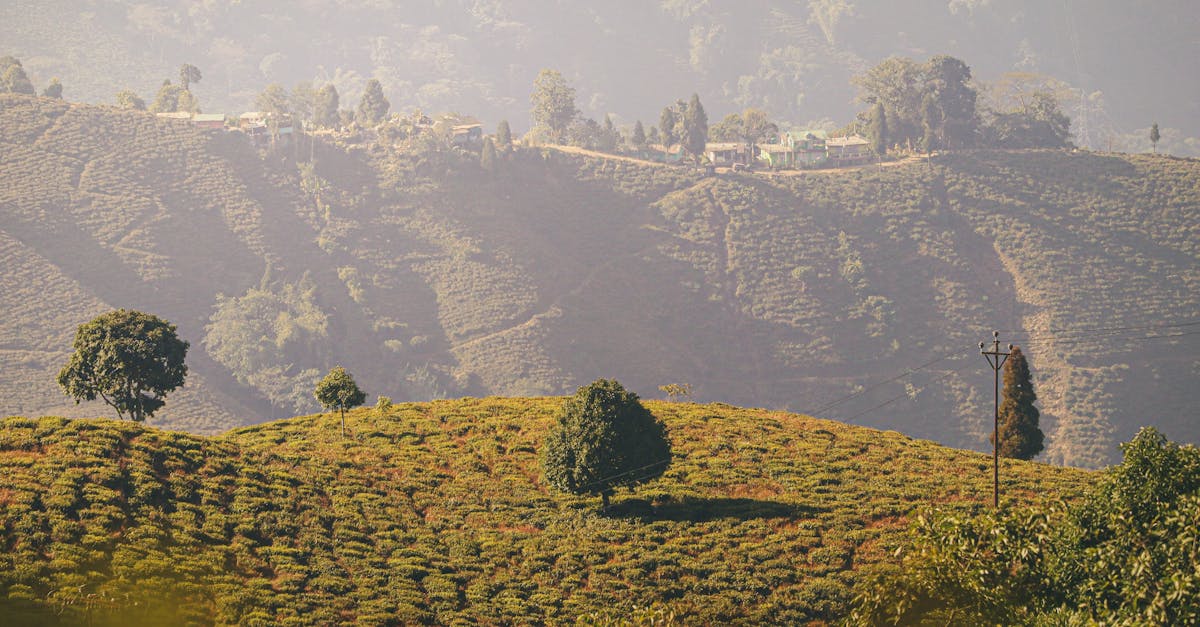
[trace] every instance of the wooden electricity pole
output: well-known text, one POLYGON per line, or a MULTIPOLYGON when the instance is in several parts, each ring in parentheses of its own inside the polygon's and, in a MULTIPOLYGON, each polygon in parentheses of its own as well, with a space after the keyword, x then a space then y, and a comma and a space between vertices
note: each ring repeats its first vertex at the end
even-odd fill
POLYGON ((991 351, 986 350, 984 341, 979 343, 980 351, 994 371, 994 396, 993 445, 993 507, 998 509, 999 498, 998 455, 999 439, 998 422, 999 373, 1013 348, 1012 344, 1008 345, 1008 352, 1000 352, 999 331, 994 331, 991 351))

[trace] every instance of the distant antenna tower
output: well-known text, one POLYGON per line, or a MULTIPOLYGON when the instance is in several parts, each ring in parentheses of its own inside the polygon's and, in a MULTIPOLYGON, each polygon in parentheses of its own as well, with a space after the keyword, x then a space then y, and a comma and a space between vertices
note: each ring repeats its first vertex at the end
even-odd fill
POLYGON ((1087 149, 1092 149, 1092 141, 1089 133, 1087 91, 1084 82, 1084 75, 1079 50, 1079 40, 1072 10, 1067 0, 1063 0, 1063 6, 1067 23, 1069 37, 1071 42, 1073 55, 1076 67, 1080 94, 1080 103, 1079 114, 1077 122, 1078 136, 1080 146, 1087 149))

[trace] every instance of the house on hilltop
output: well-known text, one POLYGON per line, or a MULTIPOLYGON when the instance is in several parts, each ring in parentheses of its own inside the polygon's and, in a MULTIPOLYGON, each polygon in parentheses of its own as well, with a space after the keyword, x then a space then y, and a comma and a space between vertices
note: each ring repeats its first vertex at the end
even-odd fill
POLYGON ((752 159, 749 146, 743 142, 712 142, 705 145, 705 156, 711 165, 719 167, 731 167, 735 165, 749 166, 752 159))
POLYGON ((452 127, 452 143, 457 146, 470 146, 482 144, 483 138, 483 129, 482 124, 475 123, 473 124, 466 124, 456 125, 452 127))
POLYGON ((837 166, 850 165, 869 162, 872 154, 869 148, 869 142, 861 136, 854 135, 845 137, 830 138, 825 141, 827 156, 831 165, 837 166))
POLYGON ((195 114, 191 119, 193 126, 203 129, 220 130, 225 128, 225 115, 222 113, 215 113, 213 114, 195 114))

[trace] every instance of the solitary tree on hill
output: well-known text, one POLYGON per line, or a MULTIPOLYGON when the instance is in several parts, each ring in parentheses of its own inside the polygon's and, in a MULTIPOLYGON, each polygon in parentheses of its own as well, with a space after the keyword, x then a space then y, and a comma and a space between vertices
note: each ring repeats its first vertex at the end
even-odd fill
POLYGON ((543 450, 542 467, 547 481, 556 489, 579 495, 598 495, 602 497, 602 509, 607 511, 611 496, 619 486, 631 487, 661 476, 671 463, 671 450, 664 425, 640 403, 637 395, 627 391, 616 381, 600 379, 587 386, 579 388, 575 395, 566 401, 556 427, 549 435, 543 450))
POLYGON ((381 83, 376 79, 370 79, 367 83, 356 112, 356 121, 363 127, 374 127, 385 120, 391 105, 384 95, 381 83))
POLYGON ((163 397, 169 392, 183 385, 187 372, 185 358, 189 343, 177 338, 175 326, 153 315, 131 310, 120 309, 100 316, 79 327, 73 343, 74 352, 56 378, 60 387, 77 401, 101 399, 116 410, 119 417, 142 422, 165 404, 163 397))
POLYGON ((1152 143, 1154 153, 1157 154, 1157 144, 1161 137, 1160 135, 1158 123, 1154 122, 1150 130, 1149 137, 1152 143))
POLYGON ((531 95, 531 114, 534 125, 549 130, 554 141, 559 141, 564 133, 579 113, 575 101, 575 89, 567 84, 566 80, 558 71, 542 68, 534 82, 534 90, 531 95))
POLYGON ((1030 460, 1043 450, 1044 436, 1038 425, 1040 413, 1034 405, 1036 398, 1027 361, 1020 349, 1014 347, 1005 365, 1004 376, 1004 399, 999 408, 999 455, 1011 458, 1030 460))
POLYGON ((338 410, 341 416, 341 435, 345 438, 345 410, 360 406, 365 402, 366 394, 359 388, 350 374, 342 366, 336 366, 318 383, 314 391, 314 395, 317 401, 328 410, 338 410))
POLYGON ((48 85, 43 91, 42 95, 51 98, 62 99, 63 87, 58 77, 53 77, 48 85))

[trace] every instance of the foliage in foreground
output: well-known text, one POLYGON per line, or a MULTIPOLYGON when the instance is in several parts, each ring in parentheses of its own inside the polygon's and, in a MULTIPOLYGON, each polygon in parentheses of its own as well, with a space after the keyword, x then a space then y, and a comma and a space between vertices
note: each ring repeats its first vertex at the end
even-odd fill
POLYGON ((1198 624, 1200 613, 1200 449, 1172 443, 1154 429, 1146 428, 1123 447, 1125 462, 1106 471, 1100 483, 1078 504, 1047 507, 1017 507, 973 517, 943 511, 918 516, 911 530, 913 544, 907 548, 900 571, 878 576, 865 586, 850 622, 857 624, 1198 624))
MULTIPOLYGON (((211 439, 115 421, 10 418, 0 421, 0 609, 8 624, 79 624, 162 624, 313 625, 342 624, 562 624, 589 617, 603 624, 661 602, 680 624, 790 624, 835 620, 848 611, 852 585, 898 547, 912 507, 934 501, 969 514, 990 497, 990 458, 903 436, 778 412, 686 403, 644 402, 672 438, 672 464, 658 481, 615 496, 609 515, 599 515, 590 499, 555 493, 541 478, 538 457, 563 400, 489 398, 364 408, 346 412, 356 427, 346 439, 337 433, 338 414, 305 417, 248 427, 211 439)), ((1020 501, 1078 495, 1092 473, 1003 459, 1007 492, 1020 501)))

